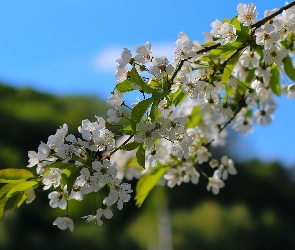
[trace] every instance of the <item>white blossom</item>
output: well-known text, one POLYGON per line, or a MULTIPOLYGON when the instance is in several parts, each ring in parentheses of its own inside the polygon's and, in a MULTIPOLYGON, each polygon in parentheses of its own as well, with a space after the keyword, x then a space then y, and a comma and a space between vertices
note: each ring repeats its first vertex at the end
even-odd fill
POLYGON ((130 61, 132 56, 131 51, 126 48, 124 48, 122 54, 121 53, 121 58, 120 58, 115 61, 119 63, 119 67, 118 65, 119 68, 124 68, 130 61))
POLYGON ((214 171, 214 172, 213 176, 209 178, 209 183, 208 181, 207 189, 208 191, 212 190, 213 194, 217 195, 219 192, 220 188, 224 187, 225 185, 223 181, 221 180, 219 176, 220 174, 219 170, 218 170, 214 171))
POLYGON ((57 168, 51 168, 49 173, 48 173, 43 176, 42 182, 44 185, 43 189, 46 190, 50 188, 53 185, 54 188, 56 188, 60 185, 61 179, 62 170, 57 168))
POLYGON ((171 188, 175 186, 176 184, 179 185, 182 183, 183 179, 182 174, 180 169, 173 168, 169 168, 167 171, 167 174, 164 175, 164 177, 167 181, 168 179, 167 185, 171 188))
POLYGON ((143 45, 138 46, 135 51, 139 54, 134 57, 134 59, 135 61, 141 64, 146 64, 146 63, 151 61, 152 57, 152 45, 147 41, 145 46, 143 45))
POLYGON ((235 175, 237 174, 237 172, 234 166, 234 163, 232 159, 228 158, 226 155, 221 158, 221 164, 218 169, 219 178, 223 178, 221 179, 226 180, 228 178, 228 174, 235 175))
POLYGON ((249 26, 255 23, 258 13, 256 10, 256 6, 252 3, 249 3, 248 6, 245 4, 240 3, 237 7, 238 13, 239 13, 238 16, 237 20, 245 26, 249 26))
POLYGON ((53 223, 53 225, 56 225, 59 229, 64 230, 68 228, 73 232, 74 228, 74 224, 72 220, 70 218, 66 217, 58 217, 53 223))

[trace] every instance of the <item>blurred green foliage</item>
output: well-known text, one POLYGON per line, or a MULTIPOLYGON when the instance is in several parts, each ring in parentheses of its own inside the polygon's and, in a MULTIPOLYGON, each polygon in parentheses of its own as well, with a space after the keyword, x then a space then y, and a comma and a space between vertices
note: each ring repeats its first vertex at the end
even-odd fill
MULTIPOLYGON (((89 224, 79 217, 91 214, 93 207, 93 195, 86 195, 84 202, 70 201, 69 212, 74 219, 75 229, 73 233, 68 230, 62 231, 52 224, 56 217, 65 215, 63 210, 49 208, 48 191, 38 191, 36 200, 31 204, 23 206, 7 216, 0 224, 0 249, 57 249, 171 249, 175 249, 234 250, 277 249, 284 250, 295 249, 295 195, 294 172, 290 169, 285 169, 278 163, 266 164, 256 160, 241 164, 235 163, 238 171, 238 176, 230 176, 220 194, 216 196, 206 190, 207 181, 202 177, 198 185, 188 184, 183 184, 172 189, 159 186, 154 189, 140 209, 135 206, 134 199, 124 206, 122 212, 115 209, 113 218, 109 220, 105 219, 102 227, 89 224)), ((0 169, 7 168, 24 168, 27 164, 27 150, 37 150, 40 141, 46 142, 49 135, 54 134, 57 128, 64 123, 68 124, 70 133, 77 133, 77 128, 83 119, 95 120, 95 115, 105 116, 108 105, 104 102, 94 97, 73 96, 69 97, 59 97, 37 92, 31 89, 17 89, 0 84, 0 169)), ((135 190, 135 181, 131 185, 135 190)))

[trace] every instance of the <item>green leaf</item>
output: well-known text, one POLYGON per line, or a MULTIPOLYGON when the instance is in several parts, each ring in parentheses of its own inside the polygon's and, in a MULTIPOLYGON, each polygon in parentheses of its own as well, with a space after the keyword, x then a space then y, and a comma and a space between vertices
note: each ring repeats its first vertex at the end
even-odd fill
POLYGON ((121 131, 126 135, 130 135, 134 133, 134 132, 130 124, 129 124, 125 126, 121 129, 119 130, 121 131))
POLYGON ((4 216, 5 216, 11 211, 19 205, 17 204, 20 204, 23 198, 23 193, 19 193, 15 195, 14 195, 11 197, 6 198, 2 200, 0 200, 0 220, 2 220, 4 216))
POLYGON ((283 59, 284 66, 284 70, 288 77, 294 82, 295 82, 295 69, 294 69, 291 57, 289 55, 283 59))
POLYGON ((80 176, 80 171, 78 171, 79 169, 77 168, 77 171, 72 173, 68 178, 67 185, 67 190, 69 194, 70 195, 73 188, 75 182, 78 176, 80 176))
POLYGON ((146 198, 150 192, 159 181, 165 173, 167 168, 162 166, 155 169, 151 172, 143 176, 138 182, 136 188, 136 195, 135 199, 136 201, 136 205, 141 206, 146 198))
POLYGON ((210 51, 210 55, 217 57, 221 56, 227 59, 233 54, 233 52, 245 44, 242 43, 244 42, 236 41, 235 42, 227 44, 226 44, 222 46, 217 47, 217 48, 210 51))
POLYGON ((240 42, 243 43, 247 41, 251 36, 251 31, 250 27, 246 26, 245 26, 242 24, 237 20, 238 16, 237 14, 231 21, 231 23, 236 29, 236 33, 238 37, 236 41, 236 42, 240 42))
POLYGON ((231 23, 231 20, 227 18, 225 18, 223 22, 223 23, 227 23, 225 22, 230 23, 231 23))
POLYGON ((270 81, 269 86, 270 84, 271 89, 277 96, 281 96, 280 78, 280 67, 276 66, 273 64, 272 68, 270 72, 271 74, 270 81))
POLYGON ((79 176, 80 174, 79 168, 71 166, 68 166, 68 167, 64 169, 62 174, 61 177, 61 185, 62 183, 61 187, 63 188, 67 183, 68 185, 69 179, 70 177, 77 172, 78 172, 79 176))
POLYGON ((241 23, 237 20, 238 16, 237 14, 231 21, 231 23, 236 29, 236 31, 241 31, 241 23))
POLYGON ((0 200, 6 197, 6 195, 9 191, 11 189, 16 185, 19 183, 17 182, 13 182, 15 183, 9 183, 4 185, 0 190, 0 200))
POLYGON ((138 164, 144 168, 145 168, 145 147, 144 143, 145 142, 141 143, 136 153, 136 156, 138 164))
POLYGON ((172 93, 169 95, 171 100, 172 100, 172 102, 176 107, 179 103, 180 105, 185 99, 188 95, 189 94, 184 94, 181 88, 180 88, 174 93, 172 93))
POLYGON ((64 171, 61 175, 61 181, 60 179, 61 183, 61 188, 65 188, 63 187, 67 184, 68 180, 68 176, 67 173, 64 173, 64 171))
POLYGON ((53 163, 49 165, 48 164, 48 168, 58 168, 63 169, 68 167, 72 167, 76 165, 73 163, 68 163, 70 162, 64 163, 61 161, 57 161, 53 163))
POLYGON ((226 84, 231 75, 232 72, 242 53, 242 51, 238 53, 232 58, 228 61, 224 69, 224 71, 221 79, 222 83, 226 84))
POLYGON ((162 89, 156 88, 158 89, 153 89, 152 97, 155 99, 158 99, 159 100, 165 97, 166 97, 167 94, 165 93, 164 89, 162 89))
POLYGON ((6 197, 8 198, 15 195, 16 194, 22 192, 31 187, 35 187, 38 186, 39 182, 35 181, 23 181, 18 183, 7 192, 6 197))
POLYGON ((152 121, 155 121, 157 119, 158 115, 158 106, 160 101, 159 99, 155 99, 152 105, 150 113, 150 119, 151 117, 152 121))
POLYGON ((27 200, 27 197, 24 193, 17 203, 16 206, 18 209, 22 204, 23 202, 27 200))
POLYGON ((133 109, 130 115, 130 122, 133 129, 134 131, 136 128, 136 124, 140 122, 142 118, 147 111, 154 100, 153 98, 149 98, 147 99, 142 101, 137 104, 133 109))
POLYGON ((119 148, 122 150, 129 151, 131 151, 137 148, 140 144, 141 143, 135 142, 131 142, 119 148))
POLYGON ((200 112, 201 110, 201 106, 195 106, 193 109, 191 114, 188 120, 188 123, 186 125, 187 130, 189 128, 194 128, 198 125, 202 118, 202 113, 200 112))
POLYGON ((2 220, 4 216, 5 206, 7 202, 9 199, 10 198, 6 198, 1 200, 0 201, 0 222, 2 220))
POLYGON ((63 169, 70 167, 75 167, 75 163, 69 163, 71 162, 64 163, 61 161, 57 161, 47 166, 45 170, 44 170, 42 174, 43 176, 51 171, 52 168, 56 168, 63 169))
POLYGON ((130 72, 131 76, 131 77, 135 84, 141 87, 142 90, 149 94, 151 94, 153 92, 153 88, 150 87, 146 82, 142 80, 141 76, 140 76, 134 66, 130 72))
POLYGON ((122 93, 129 92, 134 90, 131 85, 130 80, 127 79, 122 82, 116 85, 115 89, 119 90, 122 93))
POLYGON ((8 168, 10 169, 6 169, 0 170, 0 183, 8 183, 17 182, 28 179, 34 177, 34 175, 29 171, 25 169, 18 169, 8 168))
POLYGON ((248 69, 248 74, 246 78, 245 83, 246 86, 250 86, 250 85, 252 82, 255 75, 255 69, 250 69, 249 71, 248 69))

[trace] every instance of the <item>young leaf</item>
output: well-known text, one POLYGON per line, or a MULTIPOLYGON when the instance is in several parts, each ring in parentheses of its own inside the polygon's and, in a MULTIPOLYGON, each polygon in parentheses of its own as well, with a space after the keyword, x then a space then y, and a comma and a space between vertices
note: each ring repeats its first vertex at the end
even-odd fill
POLYGON ((149 98, 147 99, 142 101, 137 104, 133 109, 130 115, 130 122, 133 129, 134 131, 136 128, 136 124, 140 122, 142 118, 147 111, 151 104, 154 100, 153 98, 149 98))
POLYGON ((180 88, 174 93, 172 93, 169 95, 171 100, 172 100, 172 102, 176 107, 179 103, 180 105, 185 99, 188 95, 189 94, 184 94, 181 88, 180 88))
POLYGON ((48 168, 59 168, 64 169, 62 168, 72 167, 76 165, 73 163, 69 163, 71 162, 64 163, 60 161, 57 161, 53 163, 48 166, 48 168))
POLYGON ((8 198, 15 195, 17 193, 22 192, 29 188, 30 187, 36 187, 39 183, 36 181, 24 181, 20 182, 9 190, 6 195, 6 198, 8 198))
POLYGON ((150 119, 151 117, 152 121, 155 121, 157 119, 158 115, 158 109, 159 101, 160 101, 159 99, 155 99, 152 105, 150 113, 150 119))
POLYGON ((241 23, 237 20, 238 16, 237 14, 231 21, 231 23, 236 29, 236 31, 241 31, 241 23))
POLYGON ((125 126, 121 129, 119 130, 121 131, 126 135, 130 135, 134 133, 132 128, 130 124, 129 124, 125 126))
POLYGON ((255 69, 250 69, 249 71, 248 69, 248 74, 246 78, 245 83, 246 86, 250 86, 250 84, 252 81, 255 75, 255 69))
POLYGON ((5 184, 2 188, 1 186, 0 193, 0 200, 6 197, 6 195, 9 191, 11 189, 19 183, 17 182, 13 182, 15 183, 11 183, 5 184))
POLYGON ((69 194, 70 195, 73 188, 75 182, 78 176, 80 176, 80 171, 78 171, 79 169, 77 168, 77 171, 73 173, 68 177, 67 186, 67 190, 69 194))
POLYGON ((20 198, 16 205, 17 209, 18 208, 22 205, 23 202, 27 200, 28 197, 24 194, 23 194, 21 198, 21 200, 20 198))
POLYGON ((131 151, 137 148, 140 144, 141 143, 135 142, 131 142, 119 148, 122 150, 129 151, 131 151))
POLYGON ((69 167, 73 167, 76 168, 75 165, 75 163, 69 163, 71 162, 64 163, 60 161, 57 161, 47 166, 45 170, 44 170, 42 174, 44 175, 50 172, 51 170, 51 168, 55 168, 64 169, 69 167))
POLYGON ((295 82, 295 70, 293 66, 291 57, 289 55, 283 59, 284 64, 284 68, 285 72, 290 79, 294 82, 295 82))
POLYGON ((243 43, 238 41, 235 41, 235 42, 228 44, 226 44, 210 51, 210 54, 215 57, 223 56, 226 60, 227 59, 233 54, 233 52, 242 46, 243 46, 243 43))
POLYGON ((0 183, 10 183, 17 182, 28 179, 34 177, 34 175, 29 171, 25 169, 18 169, 8 168, 10 169, 6 169, 0 170, 0 183))
POLYGON ((142 90, 149 94, 151 94, 153 92, 153 88, 150 87, 147 83, 142 80, 141 76, 140 76, 134 66, 131 71, 130 70, 132 80, 133 80, 136 85, 140 86, 142 90))
POLYGON ((0 219, 1 221, 3 217, 7 215, 10 211, 14 210, 14 208, 18 207, 18 205, 21 201, 23 198, 23 193, 18 193, 10 197, 6 198, 2 200, 0 200, 0 219))
POLYGON ((61 188, 65 188, 63 187, 67 184, 68 180, 68 171, 65 172, 67 172, 66 174, 63 170, 63 173, 61 175, 61 188))
POLYGON ((235 66, 239 59, 242 52, 237 53, 233 58, 232 58, 228 61, 224 69, 224 71, 221 79, 222 83, 226 84, 231 75, 232 72, 235 66))
POLYGON ((274 93, 278 96, 282 95, 281 94, 280 81, 280 67, 276 66, 273 65, 271 71, 270 70, 271 75, 270 80, 269 86, 270 84, 271 89, 273 92, 274 93))
POLYGON ((9 199, 10 198, 6 198, 1 200, 0 201, 0 222, 2 220, 4 216, 5 206, 7 202, 9 199))
POLYGON ((162 166, 155 169, 151 172, 143 176, 138 182, 136 188, 136 198, 135 196, 136 204, 137 206, 141 206, 148 195, 153 188, 159 181, 165 173, 166 171, 166 167, 162 167, 162 166))
POLYGON ((78 172, 78 177, 80 174, 79 168, 71 166, 68 166, 68 167, 64 169, 62 174, 61 176, 61 180, 62 188, 67 184, 69 183, 69 180, 71 176, 78 172))
POLYGON ((198 105, 194 107, 186 125, 187 130, 189 128, 195 128, 199 123, 202 117, 202 113, 200 112, 201 108, 202 107, 198 105))
POLYGON ((116 85, 115 89, 119 90, 122 93, 129 92, 134 90, 131 85, 130 80, 127 79, 122 82, 116 85))
POLYGON ((145 146, 143 141, 139 147, 136 153, 136 156, 138 164, 144 168, 145 168, 145 146))

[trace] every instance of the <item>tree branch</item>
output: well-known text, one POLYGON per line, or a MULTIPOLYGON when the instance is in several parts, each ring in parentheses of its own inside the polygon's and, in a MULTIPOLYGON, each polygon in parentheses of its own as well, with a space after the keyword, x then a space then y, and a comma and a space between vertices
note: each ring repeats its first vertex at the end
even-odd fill
POLYGON ((295 5, 295 1, 292 2, 285 6, 280 8, 280 9, 269 16, 268 16, 264 18, 252 25, 251 24, 251 28, 257 28, 263 25, 268 21, 272 19, 274 17, 282 13, 283 11, 288 9, 294 6, 295 5))

